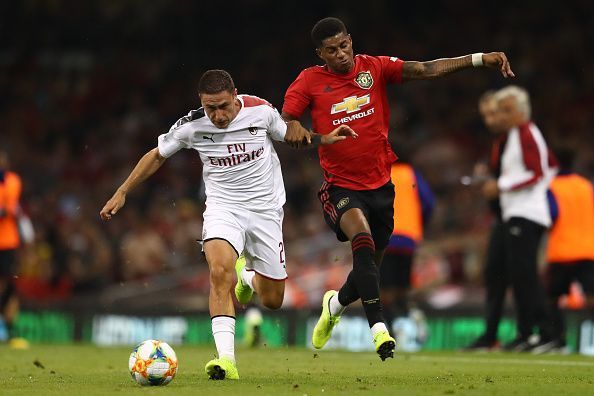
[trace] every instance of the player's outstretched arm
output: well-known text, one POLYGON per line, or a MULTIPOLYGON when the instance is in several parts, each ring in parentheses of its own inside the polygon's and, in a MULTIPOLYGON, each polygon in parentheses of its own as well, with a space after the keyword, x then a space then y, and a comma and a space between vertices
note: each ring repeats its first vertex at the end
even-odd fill
POLYGON ((484 66, 490 68, 498 69, 505 78, 512 77, 516 77, 504 52, 492 52, 490 53, 477 53, 454 58, 443 58, 425 62, 409 61, 405 61, 403 65, 402 76, 403 81, 416 80, 425 80, 438 78, 467 68, 484 66))
POLYGON ((290 130, 294 137, 290 138, 293 140, 293 144, 289 143, 286 136, 284 140, 293 147, 312 146, 316 147, 321 144, 327 145, 335 143, 339 141, 344 140, 348 137, 356 138, 359 135, 347 125, 341 125, 328 134, 324 135, 318 134, 312 131, 306 130, 297 119, 284 111, 281 116, 287 124, 287 136, 290 130))
POLYGON ((116 191, 113 196, 109 199, 100 212, 100 215, 103 220, 108 220, 119 211, 119 209, 123 207, 125 203, 126 194, 159 169, 166 159, 159 154, 158 148, 154 148, 143 156, 139 161, 128 177, 120 187, 116 191))
POLYGON ((318 134, 313 134, 312 139, 312 144, 317 145, 317 144, 328 145, 347 139, 348 137, 357 138, 358 134, 352 129, 347 125, 341 125, 329 133, 324 135, 318 134))

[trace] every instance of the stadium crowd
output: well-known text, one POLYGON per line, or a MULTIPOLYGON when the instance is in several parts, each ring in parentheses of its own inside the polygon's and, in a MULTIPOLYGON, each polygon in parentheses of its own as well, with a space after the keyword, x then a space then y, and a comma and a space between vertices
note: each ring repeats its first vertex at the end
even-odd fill
MULTIPOLYGON (((262 96, 280 109, 285 89, 303 67, 317 63, 309 38, 309 28, 320 16, 337 15, 347 22, 353 34, 355 51, 400 57, 406 60, 425 60, 492 47, 505 50, 517 75, 515 83, 526 87, 532 96, 534 116, 550 143, 572 140, 579 149, 576 170, 592 180, 594 176, 593 112, 594 104, 594 74, 587 71, 593 54, 585 49, 594 41, 594 31, 590 28, 594 7, 585 0, 562 5, 509 4, 445 3, 428 11, 425 7, 393 2, 369 2, 361 11, 359 3, 331 1, 311 8, 303 3, 242 2, 226 15, 214 14, 215 6, 196 2, 155 0, 150 2, 80 2, 28 1, 4 3, 0 28, 7 39, 0 46, 0 144, 10 155, 11 168, 23 178, 22 204, 35 229, 35 241, 20 250, 19 288, 26 301, 41 304, 99 291, 111 285, 137 281, 144 282, 161 273, 191 267, 199 270, 184 285, 193 292, 204 288, 206 268, 196 241, 201 236, 203 201, 200 160, 189 151, 177 156, 130 196, 126 208, 108 224, 97 216, 102 204, 130 170, 130 164, 156 144, 156 138, 185 113, 198 107, 197 78, 208 68, 225 68, 234 76, 238 91, 262 96)), ((431 84, 421 83, 391 87, 391 133, 396 153, 403 152, 423 173, 436 196, 435 212, 416 260, 413 283, 418 290, 451 284, 470 289, 480 287, 485 241, 491 218, 478 189, 460 184, 460 178, 471 173, 475 163, 487 157, 491 137, 481 123, 475 104, 480 93, 506 84, 497 74, 468 72, 431 84)), ((286 305, 296 306, 316 305, 325 289, 338 286, 347 273, 349 247, 336 247, 335 237, 323 222, 316 194, 322 180, 315 150, 295 151, 278 146, 287 192, 284 230, 287 247, 289 279, 286 305)), ((479 306, 480 298, 469 301, 479 306)))

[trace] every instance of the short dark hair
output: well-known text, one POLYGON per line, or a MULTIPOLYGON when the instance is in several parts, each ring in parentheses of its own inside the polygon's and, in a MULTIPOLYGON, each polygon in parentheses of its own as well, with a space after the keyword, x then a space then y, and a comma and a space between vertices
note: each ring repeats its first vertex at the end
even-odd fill
POLYGON ((206 71, 201 77, 199 82, 198 89, 199 94, 216 94, 225 91, 232 92, 236 89, 232 78, 230 74, 224 70, 216 69, 206 71))
POLYGON ((334 17, 327 17, 317 22, 312 29, 311 33, 311 37, 316 48, 321 48, 323 40, 336 35, 342 32, 343 33, 348 34, 345 24, 339 19, 334 17))

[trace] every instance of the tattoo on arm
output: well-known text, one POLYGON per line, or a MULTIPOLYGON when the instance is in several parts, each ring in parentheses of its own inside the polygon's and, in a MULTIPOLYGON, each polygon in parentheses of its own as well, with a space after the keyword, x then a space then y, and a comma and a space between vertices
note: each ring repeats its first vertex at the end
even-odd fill
POLYGON ((404 62, 402 74, 404 80, 424 80, 437 78, 467 68, 472 67, 471 55, 461 56, 463 57, 451 58, 445 58, 424 62, 418 62, 410 61, 404 62))

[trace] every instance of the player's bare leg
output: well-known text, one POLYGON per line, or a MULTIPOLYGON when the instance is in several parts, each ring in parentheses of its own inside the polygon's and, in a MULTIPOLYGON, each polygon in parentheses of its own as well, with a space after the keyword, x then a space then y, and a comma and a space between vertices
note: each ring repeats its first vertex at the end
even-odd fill
POLYGON ((261 304, 266 307, 274 310, 279 309, 282 305, 284 297, 285 284, 285 280, 276 280, 267 278, 257 273, 256 273, 253 280, 254 291, 258 294, 261 304))
POLYGON ((229 291, 231 286, 234 282, 234 266, 238 256, 236 252, 227 241, 219 239, 208 240, 204 244, 204 250, 209 267, 210 275, 209 309, 211 316, 218 316, 222 315, 231 316, 235 315, 232 298, 229 291))
POLYGON ((246 258, 242 255, 237 261, 235 267, 238 281, 235 287, 235 294, 237 299, 240 304, 247 305, 251 300, 253 292, 259 294, 260 303, 267 308, 274 310, 279 309, 282 305, 284 297, 285 283, 285 279, 272 279, 264 276, 252 270, 246 270, 246 258))
POLYGON ((207 363, 205 370, 211 379, 239 379, 235 363, 234 347, 235 325, 235 313, 230 291, 235 279, 234 268, 238 256, 232 246, 225 240, 214 239, 204 242, 204 250, 209 267, 210 275, 209 309, 212 320, 212 330, 218 354, 218 358, 207 363))

